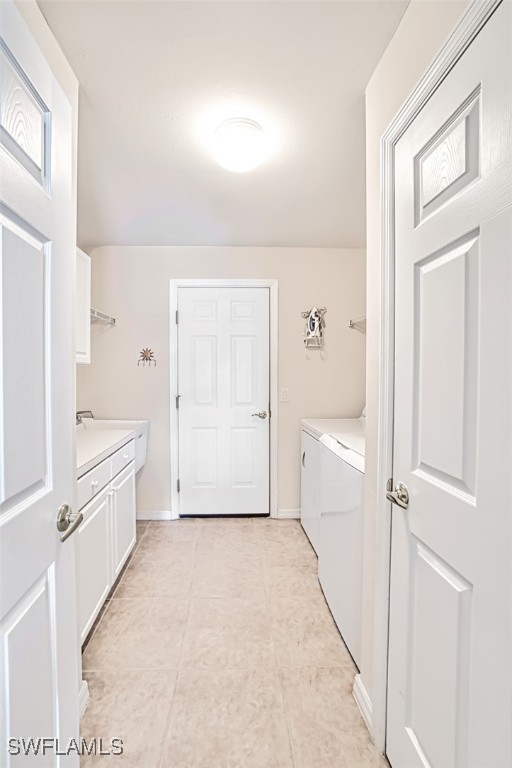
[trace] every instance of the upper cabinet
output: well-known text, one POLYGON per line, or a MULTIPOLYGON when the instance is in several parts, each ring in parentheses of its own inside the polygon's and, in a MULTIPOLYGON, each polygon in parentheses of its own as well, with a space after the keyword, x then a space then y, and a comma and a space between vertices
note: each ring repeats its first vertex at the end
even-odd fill
POLYGON ((91 327, 90 320, 91 298, 91 258, 85 253, 77 248, 76 253, 76 282, 75 305, 76 352, 76 363, 90 363, 91 359, 91 327))

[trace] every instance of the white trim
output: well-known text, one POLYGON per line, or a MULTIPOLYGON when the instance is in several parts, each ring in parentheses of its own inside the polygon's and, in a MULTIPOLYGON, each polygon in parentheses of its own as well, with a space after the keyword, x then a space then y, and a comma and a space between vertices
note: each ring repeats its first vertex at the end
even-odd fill
POLYGON ((379 394, 377 475, 379 492, 377 502, 376 557, 374 636, 372 722, 372 735, 377 748, 384 753, 386 741, 387 683, 388 664, 391 537, 391 509, 385 497, 386 480, 393 474, 394 321, 394 155, 398 141, 503 0, 474 0, 422 79, 396 116, 381 140, 381 255, 382 271, 380 336, 379 343, 381 372, 379 394))
POLYGON ((279 509, 277 515, 277 519, 300 519, 301 515, 301 509, 279 509))
POLYGON ((89 702, 90 696, 87 680, 82 680, 79 692, 78 701, 79 715, 79 719, 81 720, 85 712, 89 702))
POLYGON ((356 674, 353 686, 353 695, 365 723, 371 734, 372 732, 372 703, 367 691, 362 681, 361 674, 356 674))
POLYGON ((178 440, 177 415, 174 403, 178 387, 177 342, 178 337, 175 316, 178 305, 178 289, 186 287, 242 287, 255 288, 260 287, 269 288, 270 301, 270 434, 270 517, 278 518, 277 497, 278 436, 278 279, 170 279, 170 439, 171 461, 171 497, 172 519, 179 519, 179 497, 175 480, 178 476, 178 440))
POLYGON ((149 520, 161 521, 170 520, 174 519, 171 510, 155 511, 137 511, 136 518, 138 520, 144 521, 149 520))

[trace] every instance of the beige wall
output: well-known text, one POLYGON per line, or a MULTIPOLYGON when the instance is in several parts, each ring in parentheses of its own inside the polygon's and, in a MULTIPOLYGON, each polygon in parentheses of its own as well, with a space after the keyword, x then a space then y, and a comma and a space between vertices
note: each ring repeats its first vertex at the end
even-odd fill
POLYGON ((164 511, 170 509, 169 389, 169 282, 171 278, 274 278, 279 280, 279 385, 290 389, 290 403, 279 403, 278 450, 278 509, 298 511, 300 504, 300 480, 299 463, 300 419, 306 417, 347 417, 359 415, 364 404, 365 380, 365 337, 347 326, 349 318, 365 314, 365 251, 354 249, 203 247, 104 247, 92 250, 93 306, 118 318, 116 328, 93 327, 92 365, 78 367, 78 408, 92 408, 96 416, 151 419, 148 460, 138 480, 138 508, 143 511, 164 511), (311 350, 307 360, 302 339, 304 322, 300 313, 314 305, 327 307, 325 359, 311 350), (157 367, 137 367, 138 352, 147 345, 155 352, 157 367))
POLYGON ((367 378, 366 390, 367 410, 365 514, 362 650, 362 679, 368 694, 372 699, 373 667, 373 638, 375 575, 375 536, 377 516, 377 497, 385 491, 377 485, 377 436, 378 402, 381 366, 379 349, 380 329, 381 256, 380 245, 381 220, 380 215, 380 140, 390 122, 434 59, 467 6, 467 1, 445 2, 441 0, 412 0, 390 44, 386 50, 366 89, 367 175, 367 378))

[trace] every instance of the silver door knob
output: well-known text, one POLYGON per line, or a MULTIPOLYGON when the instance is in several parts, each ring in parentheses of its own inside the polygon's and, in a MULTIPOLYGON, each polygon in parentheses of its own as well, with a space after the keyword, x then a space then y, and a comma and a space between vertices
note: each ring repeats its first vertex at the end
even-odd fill
POLYGON ((251 416, 256 416, 261 419, 266 419, 267 415, 267 411, 262 411, 255 413, 251 414, 251 416))
POLYGON ((64 532, 60 539, 63 543, 78 527, 83 519, 83 515, 81 512, 77 513, 73 512, 69 504, 64 504, 59 508, 57 520, 57 527, 60 532, 64 532))
POLYGON ((395 504, 404 509, 407 509, 409 504, 409 493, 406 485, 402 483, 398 483, 394 490, 386 491, 386 498, 391 502, 395 504))

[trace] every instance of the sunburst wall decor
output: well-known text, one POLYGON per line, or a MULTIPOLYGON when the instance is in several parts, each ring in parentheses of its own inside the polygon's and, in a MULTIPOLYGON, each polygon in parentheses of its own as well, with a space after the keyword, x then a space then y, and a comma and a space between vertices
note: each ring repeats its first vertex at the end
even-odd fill
POLYGON ((149 348, 143 348, 139 355, 138 366, 142 362, 143 366, 152 364, 156 366, 156 360, 153 351, 149 348))

